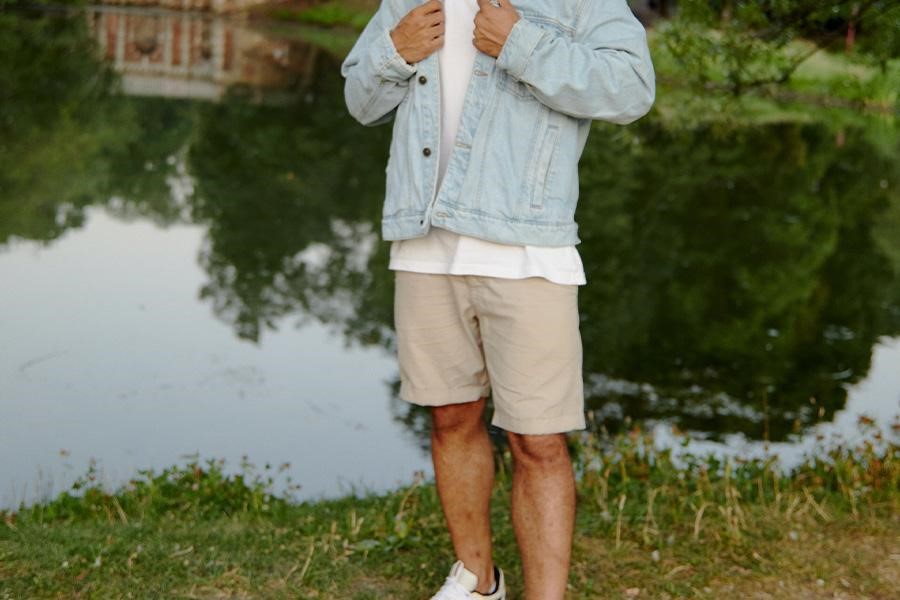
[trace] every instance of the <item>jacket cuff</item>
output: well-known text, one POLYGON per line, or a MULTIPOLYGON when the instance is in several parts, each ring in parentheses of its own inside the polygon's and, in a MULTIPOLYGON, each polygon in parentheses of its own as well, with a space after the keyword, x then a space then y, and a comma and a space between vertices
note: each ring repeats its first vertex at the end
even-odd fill
POLYGON ((521 77, 536 46, 546 32, 544 29, 532 22, 520 17, 513 26, 496 60, 497 66, 504 69, 517 80, 521 77))
POLYGON ((377 75, 383 79, 399 82, 407 80, 418 70, 415 64, 411 65, 399 54, 393 43, 390 33, 390 29, 385 28, 375 41, 373 52, 375 59, 375 63, 379 65, 377 75))

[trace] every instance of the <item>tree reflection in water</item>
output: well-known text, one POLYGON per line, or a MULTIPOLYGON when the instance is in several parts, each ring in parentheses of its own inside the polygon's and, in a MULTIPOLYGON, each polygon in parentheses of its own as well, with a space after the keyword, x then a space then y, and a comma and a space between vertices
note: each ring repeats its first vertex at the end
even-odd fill
MULTIPOLYGON (((873 142, 866 128, 837 128, 826 120, 691 128, 666 126, 652 116, 626 128, 597 123, 583 157, 578 218, 588 285, 580 289, 586 391, 591 427, 616 430, 625 419, 660 420, 707 433, 741 432, 751 439, 781 440, 845 406, 848 385, 865 377, 879 337, 900 335, 900 147, 873 142)), ((315 77, 304 76, 280 106, 252 103, 253 91, 236 85, 217 103, 120 96, 103 62, 89 59, 85 28, 76 21, 13 20, 0 14, 7 56, 0 63, 2 106, 0 116, 0 244, 14 237, 49 241, 81 223, 77 216, 87 204, 100 204, 123 216, 205 224, 208 234, 198 260, 210 278, 200 292, 218 318, 232 325, 239 338, 256 341, 287 317, 332 323, 349 342, 394 349, 392 326, 393 276, 387 269, 388 245, 378 237, 390 127, 362 128, 345 113, 338 57, 316 53, 315 77), (47 101, 48 86, 61 92, 47 101)), ((391 383, 391 411, 423 446, 428 446, 428 413, 397 399, 397 381, 391 383)))

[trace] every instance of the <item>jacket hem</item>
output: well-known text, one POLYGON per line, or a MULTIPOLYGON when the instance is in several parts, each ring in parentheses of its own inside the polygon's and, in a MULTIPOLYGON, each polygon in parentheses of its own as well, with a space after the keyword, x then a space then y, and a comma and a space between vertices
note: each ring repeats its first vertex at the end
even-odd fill
MULTIPOLYGON (((452 215, 441 217, 432 215, 431 224, 460 234, 498 243, 522 245, 549 246, 566 246, 579 244, 581 241, 577 235, 578 223, 560 224, 546 223, 488 216, 483 214, 474 215, 466 214, 455 208, 452 215)), ((425 212, 382 218, 382 236, 384 240, 390 241, 417 238, 426 235, 430 227, 425 221, 425 212)))

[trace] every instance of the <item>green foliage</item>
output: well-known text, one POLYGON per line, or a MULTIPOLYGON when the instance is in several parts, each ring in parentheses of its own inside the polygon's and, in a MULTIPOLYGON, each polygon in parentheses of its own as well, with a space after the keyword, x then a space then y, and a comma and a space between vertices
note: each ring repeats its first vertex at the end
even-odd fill
MULTIPOLYGON (((226 474, 224 459, 207 459, 203 464, 195 458, 183 465, 173 465, 156 474, 153 469, 140 470, 126 485, 114 492, 108 491, 100 480, 100 474, 93 459, 85 473, 77 478, 69 490, 63 491, 55 498, 23 512, 24 517, 44 521, 86 521, 99 520, 128 522, 129 518, 154 519, 177 516, 194 520, 218 518, 233 515, 257 516, 265 514, 280 514, 286 509, 289 496, 275 496, 275 471, 268 462, 261 473, 244 457, 241 462, 241 473, 226 474)), ((297 488, 287 476, 287 495, 297 488)), ((290 466, 286 463, 277 468, 277 473, 283 473, 290 466)))
POLYGON ((889 60, 900 58, 900 2, 895 0, 877 2, 875 9, 860 24, 861 29, 858 50, 873 60, 881 67, 882 71, 887 71, 889 60))
POLYGON ((885 7, 897 5, 895 0, 882 2, 850 0, 800 0, 721 0, 713 3, 702 0, 682 0, 677 18, 660 26, 661 42, 666 51, 678 62, 689 82, 702 88, 726 90, 735 95, 766 84, 782 84, 788 81, 800 64, 820 49, 829 47, 844 36, 848 21, 864 21, 872 31, 871 36, 876 48, 892 42, 877 42, 879 29, 888 40, 893 34, 889 17, 884 16, 885 7), (811 45, 795 44, 801 37, 805 38, 811 45))
POLYGON ((666 24, 661 26, 662 39, 668 52, 677 60, 691 83, 699 87, 722 88, 738 95, 749 87, 767 83, 785 81, 792 70, 795 58, 783 52, 783 45, 745 35, 741 28, 729 28, 714 30, 701 23, 686 21, 666 24))
MULTIPOLYGON (((900 448, 891 437, 886 438, 868 417, 860 418, 861 441, 855 446, 828 440, 809 459, 787 472, 782 469, 775 458, 725 459, 712 454, 691 454, 677 448, 658 448, 652 436, 637 429, 613 436, 589 433, 570 436, 569 443, 580 492, 610 513, 622 495, 645 502, 655 488, 666 488, 678 505, 670 507, 676 513, 696 500, 725 504, 735 494, 749 502, 769 503, 785 493, 807 491, 815 497, 852 511, 862 502, 893 501, 900 484, 900 448)), ((198 460, 196 456, 183 465, 173 465, 157 473, 151 469, 137 471, 137 476, 113 492, 103 488, 95 462, 66 490, 54 498, 16 511, 0 511, 0 517, 10 523, 101 522, 126 524, 133 520, 181 519, 195 521, 227 517, 284 519, 295 508, 309 508, 316 504, 298 503, 293 494, 300 487, 287 475, 284 493, 275 493, 276 476, 291 468, 286 462, 276 469, 267 463, 261 470, 243 456, 239 473, 226 474, 224 459, 198 460)), ((380 498, 391 506, 378 539, 361 544, 367 550, 378 548, 388 551, 403 545, 422 542, 423 538, 413 534, 423 492, 433 493, 419 475, 412 484, 380 498)), ((509 448, 496 448, 500 483, 508 485, 513 466, 509 448)), ((323 510, 343 507, 351 498, 320 502, 323 510)), ((628 516, 632 521, 646 514, 639 507, 628 516)), ((687 447, 690 438, 683 436, 680 447, 687 447)), ((436 508, 430 499, 426 508, 436 508)))
MULTIPOLYGON (((866 433, 857 445, 849 445, 829 440, 804 462, 787 472, 780 467, 776 458, 755 459, 723 458, 712 455, 698 455, 672 449, 657 449, 652 437, 637 430, 610 438, 597 435, 585 436, 572 444, 583 492, 611 514, 622 495, 646 503, 655 490, 665 491, 671 503, 667 508, 673 518, 668 524, 674 525, 683 520, 685 507, 703 504, 726 505, 738 499, 748 504, 782 502, 786 494, 801 493, 848 511, 857 510, 860 503, 894 502, 900 485, 900 448, 892 438, 886 439, 869 418, 861 417, 858 427, 866 433)), ((628 515, 632 523, 648 516, 642 506, 628 515)), ((689 438, 682 437, 682 446, 688 446, 689 438)))
POLYGON ((287 21, 296 21, 329 27, 340 26, 348 26, 360 31, 372 17, 373 12, 366 8, 359 8, 337 0, 330 0, 301 10, 279 7, 272 8, 268 13, 272 18, 287 21))
POLYGON ((106 147, 126 133, 115 128, 122 107, 109 101, 116 79, 111 68, 94 58, 96 48, 83 18, 76 19, 0 13, 0 245, 13 235, 42 240, 53 239, 70 227, 78 226, 83 220, 82 207, 92 201, 99 184, 97 162, 106 147))

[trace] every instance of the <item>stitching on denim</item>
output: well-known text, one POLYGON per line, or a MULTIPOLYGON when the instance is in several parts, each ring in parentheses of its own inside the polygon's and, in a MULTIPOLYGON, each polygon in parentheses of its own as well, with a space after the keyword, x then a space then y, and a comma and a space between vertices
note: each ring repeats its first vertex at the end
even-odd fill
POLYGON ((534 187, 531 194, 530 205, 532 209, 539 210, 543 209, 544 202, 549 181, 554 173, 550 171, 560 143, 560 133, 558 124, 548 123, 541 141, 540 147, 538 151, 534 187), (552 144, 547 157, 546 165, 543 164, 544 153, 548 151, 546 147, 552 144), (543 172, 539 171, 543 168, 543 172))
POLYGON ((531 46, 526 52, 522 67, 518 74, 515 74, 516 79, 520 79, 520 77, 525 71, 529 63, 531 57, 536 47, 545 36, 550 35, 544 28, 540 28, 541 35, 537 37, 533 44, 531 46))
POLYGON ((587 9, 588 3, 595 0, 582 0, 576 12, 574 27, 574 38, 578 40, 578 35, 579 29, 582 25, 587 9))
POLYGON ((541 221, 533 219, 522 219, 510 217, 497 217, 476 209, 465 207, 452 202, 446 202, 445 204, 464 216, 476 217, 508 225, 517 223, 549 230, 563 230, 576 228, 578 224, 573 221, 541 221))
POLYGON ((569 25, 555 18, 527 9, 519 9, 523 16, 527 15, 528 20, 535 22, 540 22, 548 25, 570 36, 574 36, 576 30, 575 27, 569 25))

